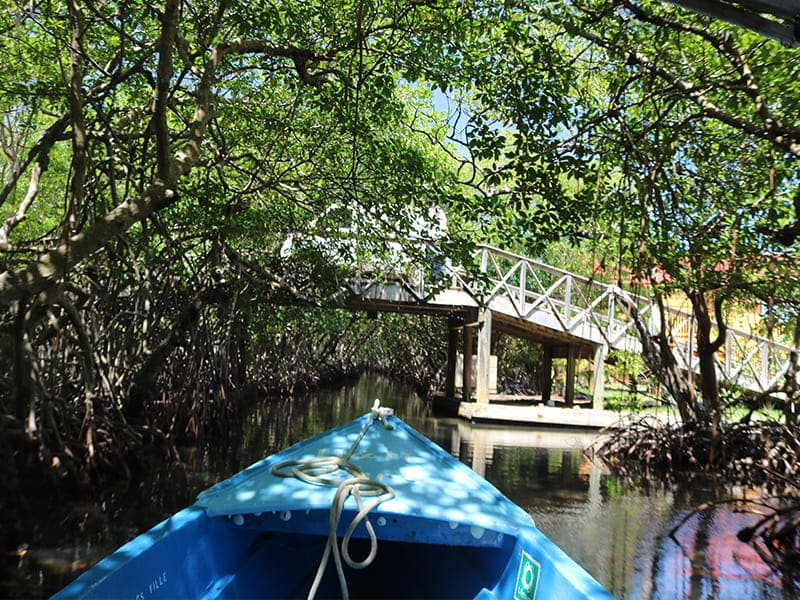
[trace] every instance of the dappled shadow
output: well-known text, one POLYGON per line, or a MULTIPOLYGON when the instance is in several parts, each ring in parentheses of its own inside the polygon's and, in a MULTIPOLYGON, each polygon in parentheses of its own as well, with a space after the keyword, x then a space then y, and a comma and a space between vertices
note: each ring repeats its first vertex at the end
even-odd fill
MULTIPOLYGON (((380 542, 375 557, 365 569, 342 568, 353 597, 427 598, 510 598, 521 585, 540 587, 537 598, 607 597, 601 585, 536 529, 529 515, 462 463, 399 420, 390 417, 391 429, 376 421, 366 429, 366 416, 272 456, 202 493, 196 503, 132 541, 80 577, 56 597, 194 598, 199 597, 306 597, 319 564, 323 565, 319 597, 339 596, 339 579, 322 554, 329 534, 331 505, 337 485, 320 485, 274 474, 273 467, 286 461, 308 460, 326 456, 348 457, 373 481, 392 487, 394 496, 378 505, 368 516, 380 542)), ((363 522, 356 527, 350 551, 356 562, 373 551, 363 522)), ((337 536, 357 515, 356 500, 346 498, 337 536)))
MULTIPOLYGON (((526 512, 510 502, 495 488, 440 448, 397 419, 392 419, 393 429, 386 429, 379 423, 373 423, 359 443, 350 460, 375 481, 391 486, 395 492, 395 497, 381 504, 380 513, 388 515, 401 515, 449 523, 454 530, 460 527, 473 527, 505 534, 514 534, 521 528, 529 527, 533 524, 526 512)), ((294 478, 278 477, 271 472, 274 466, 286 460, 305 460, 328 456, 345 456, 365 422, 363 417, 323 435, 303 442, 254 465, 237 475, 200 495, 198 502, 210 515, 252 515, 269 511, 284 512, 327 510, 331 504, 336 487, 305 483, 294 478)))

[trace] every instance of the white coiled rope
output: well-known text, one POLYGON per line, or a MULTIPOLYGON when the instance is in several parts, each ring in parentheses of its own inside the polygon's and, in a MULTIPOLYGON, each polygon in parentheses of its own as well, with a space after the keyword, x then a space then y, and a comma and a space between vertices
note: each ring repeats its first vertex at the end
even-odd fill
POLYGON ((381 503, 394 497, 394 490, 388 485, 372 480, 356 465, 350 459, 373 421, 380 420, 387 429, 393 429, 386 417, 393 414, 392 408, 380 407, 380 401, 376 399, 361 431, 344 456, 324 456, 306 460, 292 460, 275 465, 272 469, 273 474, 280 477, 294 477, 309 484, 336 486, 329 517, 329 536, 318 569, 307 598, 311 600, 315 597, 331 554, 334 559, 343 599, 348 600, 349 595, 341 559, 353 569, 362 569, 370 565, 377 555, 377 537, 368 516, 369 512, 381 503), (370 552, 362 561, 352 560, 349 551, 349 542, 355 530, 363 521, 370 540, 370 552), (346 501, 351 495, 355 498, 358 508, 358 512, 347 528, 339 546, 336 533, 346 501), (338 471, 345 471, 349 476, 345 479, 330 477, 338 471), (363 498, 375 498, 368 504, 364 505, 363 498))

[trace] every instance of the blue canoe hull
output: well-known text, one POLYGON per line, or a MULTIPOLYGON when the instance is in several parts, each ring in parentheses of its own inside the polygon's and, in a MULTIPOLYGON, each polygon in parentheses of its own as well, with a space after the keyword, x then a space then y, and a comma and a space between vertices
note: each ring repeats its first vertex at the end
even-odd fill
MULTIPOLYGON (((458 506, 470 506, 470 498, 477 497, 493 520, 482 514, 448 512, 447 518, 437 519, 435 508, 396 501, 382 504, 368 514, 380 538, 376 558, 367 568, 357 570, 344 566, 350 598, 469 598, 526 600, 611 599, 601 585, 537 529, 527 515, 487 482, 399 420, 394 420, 396 430, 389 439, 383 431, 364 437, 362 456, 353 456, 363 464, 382 452, 413 463, 412 487, 420 492, 420 465, 436 470, 438 481, 448 477, 456 483, 444 493, 459 496, 458 506)), ((201 495, 198 503, 179 512, 115 551, 57 594, 55 598, 128 598, 138 600, 165 598, 306 598, 328 538, 329 512, 325 498, 306 497, 307 506, 283 505, 271 510, 272 497, 261 498, 269 504, 248 505, 256 491, 266 486, 280 489, 277 498, 292 497, 292 488, 279 488, 284 482, 269 482, 272 456, 201 495), (227 514, 214 514, 221 505, 227 514), (231 499, 242 503, 239 511, 231 499)), ((319 435, 275 456, 275 460, 320 453, 319 443, 331 443, 319 435)), ((333 568, 326 569, 316 598, 341 597, 340 585, 333 568)), ((361 525, 351 541, 350 554, 358 560, 369 553, 368 536, 361 525)), ((351 429, 332 430, 345 443, 362 424, 357 420, 351 429)), ((405 481, 395 474, 392 483, 402 499, 405 481)), ((358 510, 353 506, 344 509, 342 523, 348 523, 358 510)), ((447 505, 447 497, 430 499, 447 505)), ((406 498, 414 498, 410 487, 406 498)))

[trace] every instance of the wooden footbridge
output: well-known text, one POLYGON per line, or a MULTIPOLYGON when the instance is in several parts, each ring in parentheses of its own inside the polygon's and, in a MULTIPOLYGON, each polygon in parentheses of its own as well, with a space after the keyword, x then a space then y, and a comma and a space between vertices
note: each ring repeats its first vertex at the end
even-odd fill
MULTIPOLYGON (((448 266, 406 269, 407 274, 377 277, 375 273, 358 273, 346 288, 346 304, 350 309, 435 314, 447 316, 450 327, 446 396, 455 398, 456 382, 460 380, 463 400, 475 399, 478 404, 489 403, 491 366, 490 345, 493 331, 509 334, 541 344, 544 350, 543 373, 550 373, 553 358, 566 358, 565 403, 571 407, 575 398, 575 365, 577 359, 590 359, 593 364, 593 409, 601 409, 604 389, 603 365, 611 348, 640 354, 642 346, 630 309, 634 305, 653 333, 660 328, 660 313, 651 299, 630 293, 614 285, 603 284, 540 262, 488 246, 478 246, 477 251, 478 272, 467 272, 464 268, 448 266), (463 360, 457 357, 459 335, 463 335, 463 360)), ((792 347, 750 333, 729 328, 725 344, 716 355, 720 379, 731 385, 762 392, 772 389, 786 373, 791 359, 792 347)), ((665 313, 674 342, 672 348, 677 361, 689 377, 699 369, 694 343, 695 321, 691 314, 668 308, 665 313)), ((542 400, 546 403, 550 398, 552 382, 549 376, 542 380, 542 400)))

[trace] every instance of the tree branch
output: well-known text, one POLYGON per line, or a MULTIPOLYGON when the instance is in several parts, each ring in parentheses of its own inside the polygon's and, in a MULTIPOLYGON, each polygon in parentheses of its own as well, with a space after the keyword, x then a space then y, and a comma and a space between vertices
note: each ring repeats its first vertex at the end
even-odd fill
POLYGON ((722 310, 725 298, 717 294, 714 299, 714 310, 718 333, 716 339, 710 343, 710 352, 715 353, 724 343, 727 336, 727 327, 722 310))
POLYGON ((196 104, 192 120, 188 128, 188 138, 183 146, 175 155, 174 181, 166 181, 157 177, 142 194, 117 206, 87 229, 73 236, 57 247, 41 256, 26 267, 16 271, 7 271, 0 274, 0 307, 28 295, 36 295, 51 286, 73 266, 99 249, 107 242, 126 231, 131 225, 144 219, 175 202, 178 197, 176 188, 177 180, 191 171, 199 160, 202 144, 208 123, 213 119, 215 108, 213 89, 221 63, 228 54, 241 54, 250 53, 289 58, 293 60, 303 80, 312 85, 321 85, 326 80, 311 72, 309 63, 333 58, 293 47, 277 47, 264 40, 240 40, 216 46, 209 57, 196 91, 196 104))
POLYGON ((46 152, 39 161, 33 167, 30 179, 27 193, 17 210, 16 214, 7 218, 0 229, 0 251, 8 251, 11 247, 8 241, 8 237, 11 231, 20 223, 25 219, 27 211, 38 194, 41 175, 48 169, 49 160, 46 152))
POLYGON ((57 141, 68 139, 65 135, 66 128, 70 121, 70 114, 67 113, 62 115, 42 133, 40 137, 28 152, 24 160, 18 164, 18 168, 12 170, 8 179, 0 192, 0 207, 5 202, 16 187, 20 177, 26 170, 30 164, 46 155, 57 141))
POLYGON ((83 95, 84 64, 83 35, 85 28, 85 20, 79 0, 68 0, 71 29, 70 60, 70 78, 68 98, 72 131, 72 168, 69 200, 66 217, 64 221, 64 240, 68 238, 76 230, 78 212, 82 209, 86 176, 87 156, 87 133, 83 113, 84 102, 83 95))
MULTIPOLYGON (((686 25, 658 18, 644 11, 635 5, 625 2, 625 9, 631 11, 637 19, 645 20, 655 25, 688 32, 700 36, 722 53, 739 71, 746 85, 748 95, 756 102, 756 113, 762 117, 763 125, 757 124, 723 109, 706 96, 695 84, 660 66, 643 54, 634 50, 624 51, 622 55, 627 65, 639 67, 670 85, 683 96, 698 106, 705 117, 712 118, 743 132, 769 141, 779 148, 800 158, 800 129, 790 127, 769 115, 750 71, 731 39, 725 39, 712 36, 709 32, 686 25)), ((570 27, 571 31, 603 48, 610 49, 610 40, 585 28, 577 29, 570 27)), ((565 26, 558 18, 553 20, 565 26)))
POLYGON ((167 114, 168 100, 173 72, 172 50, 175 45, 179 4, 178 0, 167 0, 164 13, 162 17, 162 32, 158 42, 158 51, 159 57, 157 73, 157 83, 153 106, 153 120, 156 139, 157 161, 157 169, 158 177, 164 181, 173 182, 174 178, 170 148, 169 128, 167 122, 167 114))

